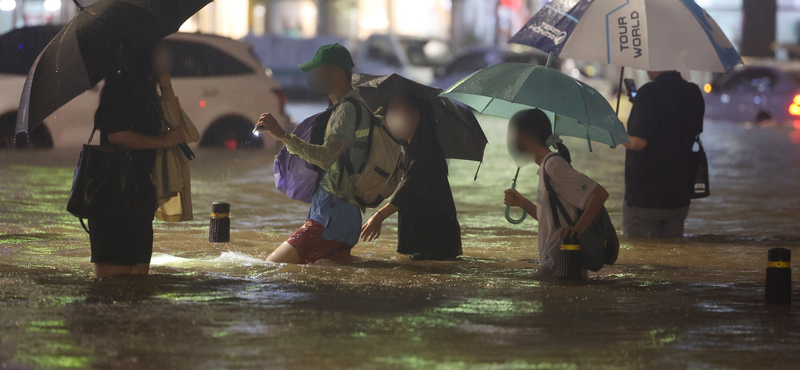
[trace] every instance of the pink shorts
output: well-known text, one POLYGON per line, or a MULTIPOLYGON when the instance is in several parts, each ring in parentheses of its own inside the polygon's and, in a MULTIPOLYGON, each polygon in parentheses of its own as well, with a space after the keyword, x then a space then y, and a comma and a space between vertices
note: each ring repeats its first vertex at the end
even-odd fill
POLYGON ((346 258, 350 256, 350 252, 353 246, 345 243, 327 240, 321 237, 325 229, 323 225, 316 221, 312 220, 307 220, 305 224, 293 234, 290 237, 286 242, 293 246, 297 251, 299 255, 301 264, 306 264, 315 262, 321 259, 327 259, 336 260, 346 258))

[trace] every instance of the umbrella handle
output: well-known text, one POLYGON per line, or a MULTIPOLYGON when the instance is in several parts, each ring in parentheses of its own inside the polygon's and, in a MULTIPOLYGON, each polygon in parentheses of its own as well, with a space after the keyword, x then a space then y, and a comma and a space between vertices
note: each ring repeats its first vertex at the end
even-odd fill
MULTIPOLYGON (((505 212, 505 217, 508 222, 512 224, 519 224, 523 222, 526 218, 527 216, 527 212, 523 210, 522 213, 521 217, 518 219, 513 219, 510 214, 511 206, 507 204, 505 212)), ((516 179, 513 183, 512 181, 511 189, 515 189, 516 187, 516 179)))

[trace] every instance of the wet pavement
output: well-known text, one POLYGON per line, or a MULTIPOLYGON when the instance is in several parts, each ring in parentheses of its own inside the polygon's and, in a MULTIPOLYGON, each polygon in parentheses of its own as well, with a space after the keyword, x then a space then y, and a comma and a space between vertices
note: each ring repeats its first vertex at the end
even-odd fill
MULTIPOLYGON (((735 124, 707 122, 703 139, 711 161, 712 197, 693 203, 685 239, 652 241, 624 239, 618 264, 579 284, 537 277, 536 223, 531 219, 516 227, 503 220, 502 194, 515 170, 505 151, 505 122, 483 116, 481 120, 490 142, 477 182, 473 180, 477 163, 452 161, 450 175, 463 232, 465 256, 452 262, 416 262, 395 253, 396 217, 386 222, 381 240, 356 246, 353 263, 290 266, 268 263, 265 256, 303 222, 308 206, 288 200, 273 187, 271 153, 264 151, 230 152, 198 149, 192 169, 196 221, 174 224, 156 222, 152 277, 93 283, 87 236, 75 219, 63 211, 78 151, 0 152, 0 369, 650 369, 791 369, 800 367, 800 313, 797 308, 763 305, 763 285, 767 249, 779 245, 800 255, 800 130, 776 127, 756 128, 735 124), (208 217, 212 201, 231 202, 232 243, 207 243, 208 217)), ((567 139, 577 168, 602 183, 612 193, 607 206, 616 225, 620 228, 624 150, 598 146, 589 154, 584 140, 567 139)), ((520 192, 533 194, 537 180, 534 167, 525 167, 520 175, 520 192)), ((793 295, 800 297, 797 281, 793 295)))

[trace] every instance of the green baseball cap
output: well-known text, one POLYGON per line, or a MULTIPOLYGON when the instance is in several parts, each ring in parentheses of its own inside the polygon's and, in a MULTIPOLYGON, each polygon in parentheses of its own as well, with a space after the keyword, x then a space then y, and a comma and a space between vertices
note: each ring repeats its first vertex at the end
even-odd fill
POLYGON ((324 45, 317 50, 312 60, 298 65, 298 66, 302 71, 307 72, 321 65, 331 65, 338 66, 348 73, 352 73, 354 65, 350 52, 343 46, 335 42, 334 44, 324 45))

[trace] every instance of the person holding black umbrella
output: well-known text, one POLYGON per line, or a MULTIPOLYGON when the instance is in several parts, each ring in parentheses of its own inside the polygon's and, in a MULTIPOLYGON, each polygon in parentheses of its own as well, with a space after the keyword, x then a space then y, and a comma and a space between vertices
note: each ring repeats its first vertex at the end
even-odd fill
MULTIPOLYGON (((115 192, 123 197, 88 219, 92 257, 96 278, 100 279, 120 274, 148 274, 153 242, 152 222, 156 208, 155 189, 151 176, 156 158, 156 149, 176 147, 185 140, 183 127, 176 125, 165 135, 159 136, 162 125, 158 102, 163 99, 171 112, 181 112, 170 81, 171 59, 168 46, 162 42, 153 46, 144 48, 138 57, 128 62, 118 71, 109 75, 101 92, 99 105, 95 115, 95 128, 101 131, 101 145, 120 147, 127 151, 130 164, 129 173, 131 186, 124 190, 115 192), (161 90, 160 97, 156 90, 161 90)), ((179 118, 167 117, 172 122, 180 122, 179 118)))
POLYGON ((399 212, 398 230, 398 253, 410 255, 413 260, 445 260, 452 259, 462 254, 460 227, 456 215, 456 210, 448 178, 448 165, 441 147, 437 139, 431 102, 401 94, 397 94, 390 100, 386 114, 387 125, 394 136, 398 139, 408 143, 405 147, 408 163, 407 170, 401 183, 390 201, 370 218, 362 227, 361 238, 365 241, 370 241, 380 237, 382 222, 396 212, 399 212))

